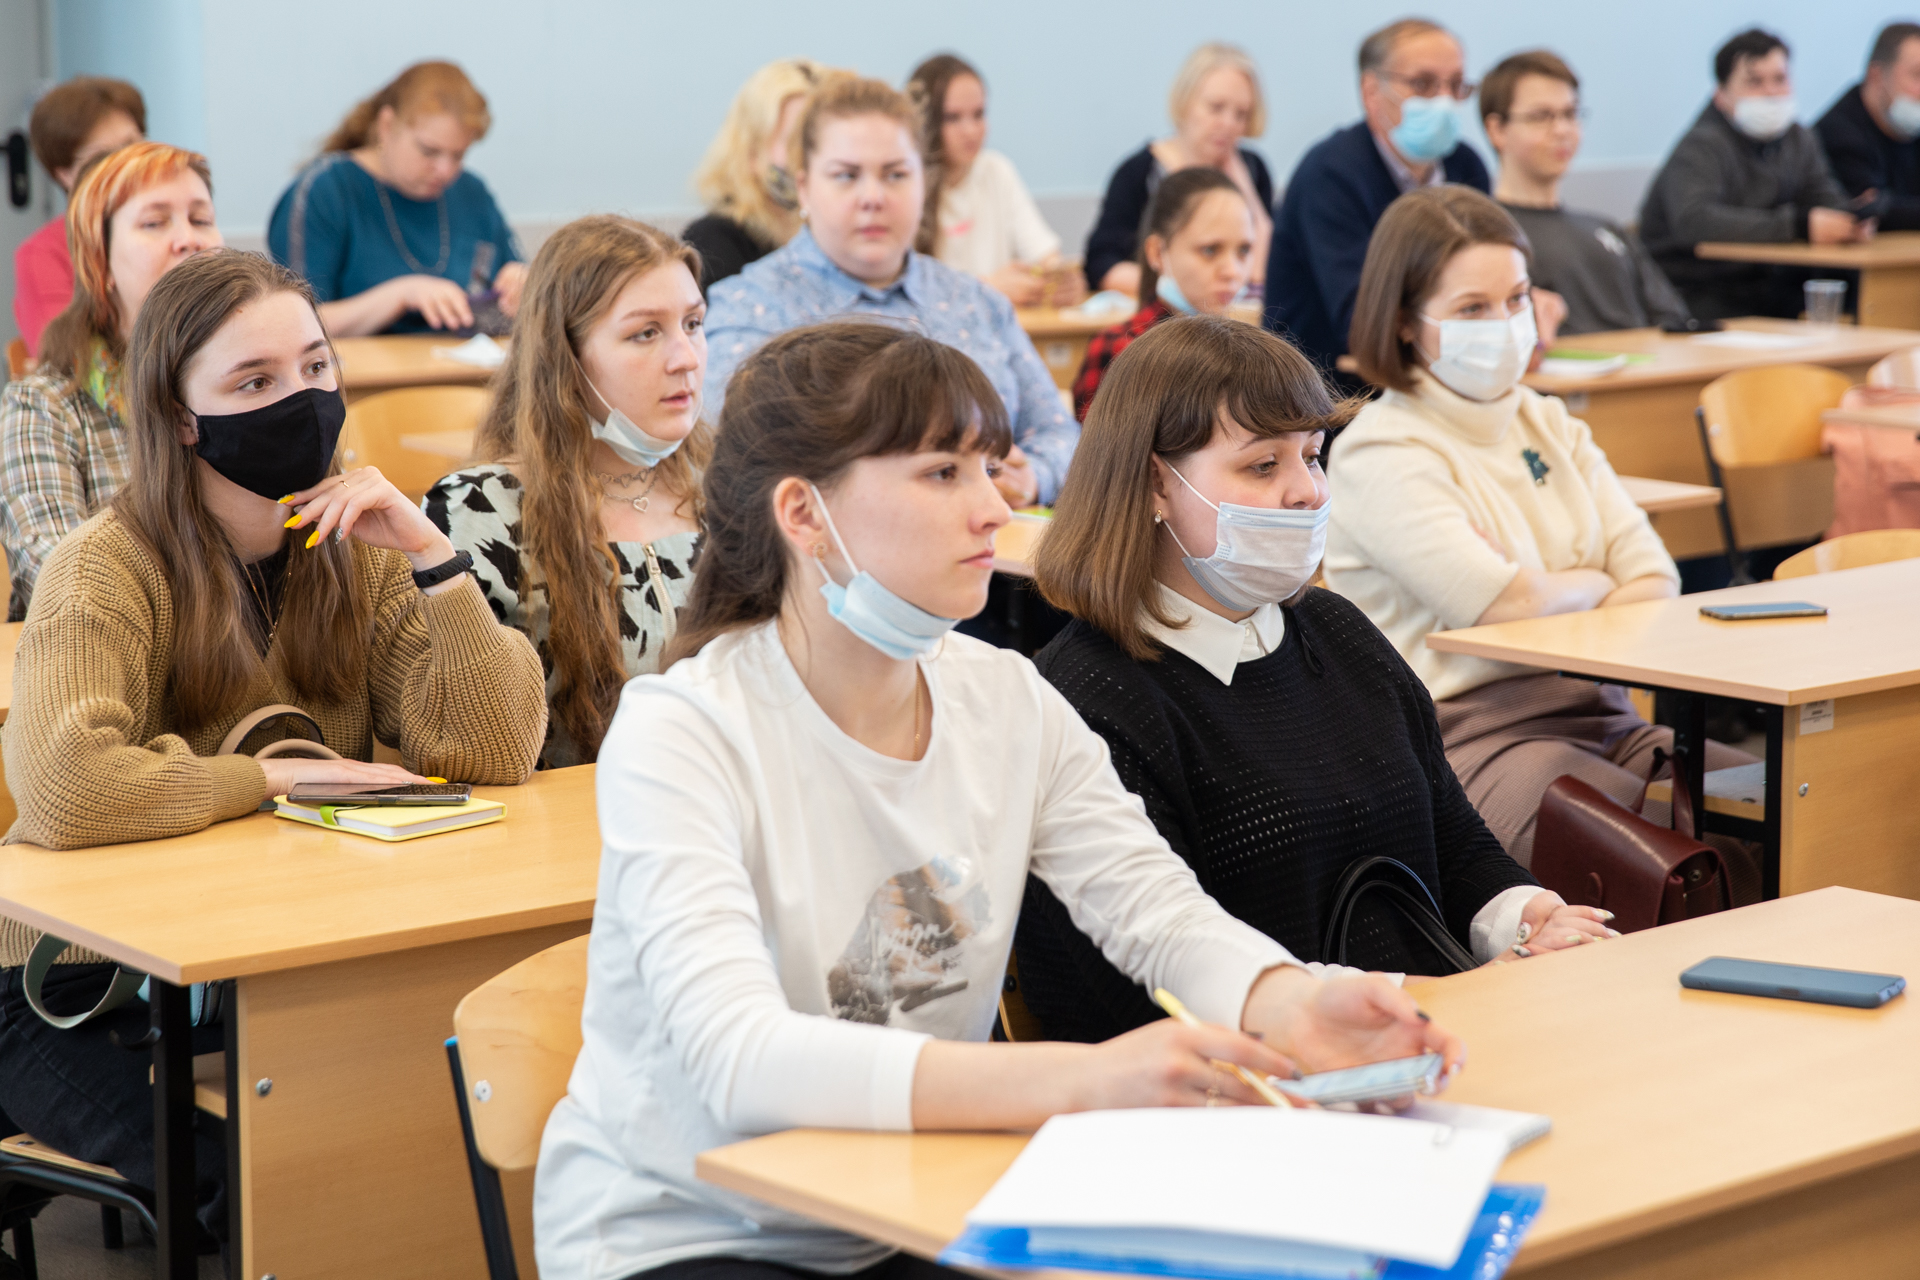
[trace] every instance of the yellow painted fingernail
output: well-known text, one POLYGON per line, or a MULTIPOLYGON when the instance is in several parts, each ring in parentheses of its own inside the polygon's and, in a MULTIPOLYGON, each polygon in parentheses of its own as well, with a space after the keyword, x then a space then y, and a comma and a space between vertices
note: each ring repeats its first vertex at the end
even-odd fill
POLYGON ((447 779, 440 777, 429 776, 427 780, 431 783, 443 785, 447 783, 447 779))
POLYGON ((278 504, 283 505, 292 501, 295 495, 291 493, 276 501, 278 504))
POLYGON ((283 523, 283 528, 293 528, 299 523, 301 516, 296 514, 283 523))
POLYGON ((311 549, 319 542, 321 535, 319 530, 315 529, 305 544, 307 548, 311 549))

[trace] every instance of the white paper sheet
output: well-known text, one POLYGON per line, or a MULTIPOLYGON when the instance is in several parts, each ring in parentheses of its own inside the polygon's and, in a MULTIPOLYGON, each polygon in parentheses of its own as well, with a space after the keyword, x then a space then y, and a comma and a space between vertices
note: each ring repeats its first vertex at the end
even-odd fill
POLYGON ((1247 1107, 1129 1110, 1062 1115, 1049 1120, 1003 1177, 968 1215, 969 1223, 996 1227, 1169 1228, 1326 1246, 1447 1268, 1454 1264, 1508 1147, 1501 1134, 1400 1118, 1318 1111, 1247 1107))
POLYGON ((1550 1132, 1553 1123, 1547 1115, 1420 1098, 1401 1115, 1406 1118, 1453 1126, 1459 1128, 1491 1131, 1500 1135, 1510 1153, 1550 1132))
POLYGON ((504 363, 506 356, 505 348, 485 333, 476 335, 464 342, 453 346, 439 346, 432 348, 434 356, 485 369, 496 369, 504 363))
POLYGON ((1822 339, 1812 335, 1744 330, 1725 330, 1696 335, 1689 339, 1696 344, 1748 350, 1781 350, 1817 344, 1822 339))

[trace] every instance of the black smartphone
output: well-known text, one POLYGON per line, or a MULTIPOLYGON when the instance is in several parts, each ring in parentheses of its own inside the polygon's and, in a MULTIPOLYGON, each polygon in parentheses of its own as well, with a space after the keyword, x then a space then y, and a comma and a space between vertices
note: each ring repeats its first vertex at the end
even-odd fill
POLYGON ((464 804, 471 799, 472 784, 456 783, 430 784, 405 784, 397 786, 359 786, 319 783, 303 783, 295 786, 287 795, 288 802, 307 806, 328 805, 380 806, 439 806, 464 804))
POLYGON ((1679 978, 1684 988, 1867 1008, 1879 1007, 1901 993, 1906 985, 1904 976, 1772 963, 1724 957, 1712 957, 1683 972, 1679 978))
POLYGON ((1772 602, 1765 603, 1700 606, 1700 613, 1707 617, 1727 621, 1735 621, 1826 616, 1828 611, 1825 607, 1806 602, 1772 602))
POLYGON ((1718 320, 1689 317, 1687 319, 1663 324, 1661 328, 1663 332, 1671 334, 1686 334, 1716 332, 1723 330, 1725 326, 1718 320))

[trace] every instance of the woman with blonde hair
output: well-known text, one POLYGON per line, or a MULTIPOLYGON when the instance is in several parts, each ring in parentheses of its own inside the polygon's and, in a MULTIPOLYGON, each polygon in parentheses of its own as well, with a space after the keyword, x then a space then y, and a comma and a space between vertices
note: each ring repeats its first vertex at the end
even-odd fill
POLYGON ((1182 66, 1169 92, 1169 115, 1176 129, 1171 136, 1150 143, 1122 162, 1112 175, 1097 221, 1087 240, 1084 267, 1089 287, 1136 294, 1141 270, 1136 259, 1139 225, 1160 179, 1181 169, 1203 166, 1218 169, 1235 181, 1254 212, 1256 236, 1253 284, 1262 284, 1272 226, 1273 189, 1269 171, 1260 156, 1240 145, 1242 140, 1263 135, 1267 111, 1255 65, 1245 51, 1228 43, 1206 43, 1194 51, 1182 66))
POLYGON ((517 308, 525 273, 511 229, 483 181, 462 166, 467 150, 486 136, 492 121, 486 100, 457 65, 443 60, 417 63, 353 108, 275 205, 267 240, 273 257, 307 279, 320 300, 322 319, 334 336, 477 327, 503 332, 517 308))
POLYGON ((807 58, 778 59, 761 68, 742 86, 694 176, 695 187, 709 211, 684 229, 682 238, 700 254, 702 291, 785 244, 801 226, 792 164, 791 143, 806 97, 824 80, 828 70, 807 58))
POLYGON ((603 215, 575 220, 550 236, 533 260, 509 362, 497 377, 494 404, 476 442, 482 464, 464 468, 435 484, 424 505, 430 519, 475 560, 475 575, 499 619, 531 637, 546 667, 550 715, 543 767, 593 762, 622 687, 633 676, 656 670, 691 587, 699 545, 700 480, 711 437, 701 422, 706 343, 696 253, 672 236, 629 218, 603 215))
POLYGON ((106 155, 76 184, 65 216, 75 275, 71 302, 42 332, 41 361, 33 374, 10 382, 0 394, 0 541, 5 547, 12 577, 9 621, 24 618, 40 567, 59 540, 106 504, 127 480, 130 450, 121 366, 143 300, 162 275, 194 253, 223 244, 214 216, 209 168, 204 156, 163 144, 141 141, 106 155))

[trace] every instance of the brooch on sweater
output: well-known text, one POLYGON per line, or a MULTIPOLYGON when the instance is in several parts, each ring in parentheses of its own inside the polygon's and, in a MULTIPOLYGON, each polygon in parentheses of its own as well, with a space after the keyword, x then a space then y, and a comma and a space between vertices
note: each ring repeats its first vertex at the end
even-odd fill
POLYGON ((1526 463, 1535 486, 1544 486, 1550 468, 1544 461, 1539 453, 1531 448, 1521 450, 1521 456, 1526 463))

